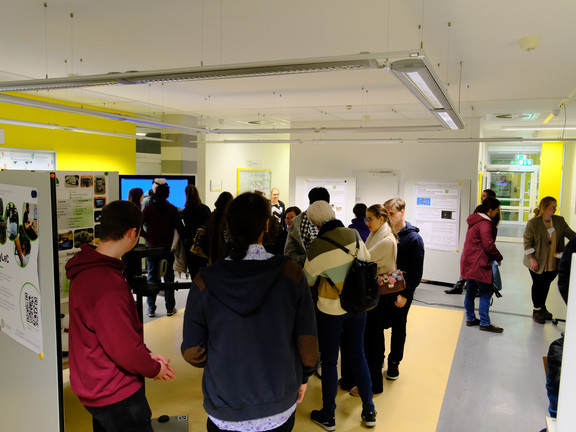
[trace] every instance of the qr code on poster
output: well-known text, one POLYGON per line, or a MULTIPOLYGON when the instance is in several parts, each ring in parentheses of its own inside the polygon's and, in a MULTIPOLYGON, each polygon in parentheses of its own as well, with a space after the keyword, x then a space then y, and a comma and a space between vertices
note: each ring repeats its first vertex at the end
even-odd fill
POLYGON ((40 326, 39 325, 38 318, 39 320, 38 301, 38 297, 30 295, 27 293, 25 293, 25 298, 26 318, 26 322, 36 327, 40 326))

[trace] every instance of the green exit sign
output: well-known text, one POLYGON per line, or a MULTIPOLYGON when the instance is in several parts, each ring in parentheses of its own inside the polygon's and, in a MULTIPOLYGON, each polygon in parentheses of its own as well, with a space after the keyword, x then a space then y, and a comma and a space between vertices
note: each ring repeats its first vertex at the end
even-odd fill
POLYGON ((525 155, 521 155, 517 154, 516 156, 515 154, 515 160, 518 161, 523 160, 527 160, 527 156, 525 155))
POLYGON ((531 159, 517 159, 519 160, 510 161, 510 164, 513 165, 521 166, 525 167, 529 166, 533 166, 533 160, 531 159))

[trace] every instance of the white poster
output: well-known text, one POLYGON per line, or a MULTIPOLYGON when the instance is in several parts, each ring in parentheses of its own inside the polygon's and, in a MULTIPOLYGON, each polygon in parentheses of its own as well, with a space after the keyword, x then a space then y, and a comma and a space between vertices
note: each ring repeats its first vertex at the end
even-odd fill
POLYGON ((461 183, 446 183, 416 182, 414 186, 414 225, 418 226, 427 249, 431 249, 447 251, 458 251, 459 234, 461 183))
POLYGON ((38 222, 37 189, 28 187, 0 184, 0 331, 6 334, 26 347, 40 355, 43 351, 41 308, 41 299, 39 283, 38 262, 39 237, 38 222))
POLYGON ((348 181, 344 179, 312 179, 305 179, 305 191, 306 196, 310 190, 316 187, 323 187, 327 189, 330 195, 330 203, 335 212, 336 218, 344 223, 347 221, 346 214, 348 181))
POLYGON ((79 249, 82 243, 98 244, 99 238, 101 211, 104 206, 110 199, 110 194, 107 173, 89 172, 90 173, 58 171, 56 181, 58 240, 58 247, 61 299, 67 299, 69 295, 69 286, 70 282, 65 276, 65 265, 79 249))

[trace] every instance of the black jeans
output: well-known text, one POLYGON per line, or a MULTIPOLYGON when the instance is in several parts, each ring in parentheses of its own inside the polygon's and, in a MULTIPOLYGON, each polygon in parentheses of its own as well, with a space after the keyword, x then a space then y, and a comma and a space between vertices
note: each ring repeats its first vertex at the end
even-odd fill
POLYGON ((530 274, 532 278, 533 282, 531 292, 534 309, 535 308, 545 307, 546 301, 549 291, 551 283, 559 272, 557 270, 553 271, 545 271, 540 274, 534 272, 530 270, 530 274))
MULTIPOLYGON (((277 428, 269 430, 268 432, 289 432, 293 429, 295 422, 295 411, 288 419, 286 422, 277 428)), ((221 431, 212 421, 209 417, 207 423, 207 432, 217 432, 221 431)))
POLYGON ((85 407, 93 415, 93 432, 154 432, 151 423, 151 412, 143 387, 134 394, 123 401, 110 405, 101 407, 85 407))
MULTIPOLYGON (((385 356, 385 346, 384 329, 392 328, 391 344, 388 362, 402 362, 406 337, 407 317, 412 300, 408 300, 403 308, 399 308, 394 305, 398 294, 394 293, 381 296, 377 307, 367 312, 366 326, 364 336, 364 347, 366 359, 369 367, 372 383, 372 390, 374 394, 383 393, 383 368, 385 356)), ((341 355, 341 386, 346 389, 356 385, 352 374, 350 365, 345 358, 341 355)))

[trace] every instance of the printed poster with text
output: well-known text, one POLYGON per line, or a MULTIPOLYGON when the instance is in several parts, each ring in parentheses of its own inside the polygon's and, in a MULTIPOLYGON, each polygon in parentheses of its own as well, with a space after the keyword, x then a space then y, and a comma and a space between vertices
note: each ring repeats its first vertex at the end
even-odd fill
POLYGON ((38 221, 37 189, 28 187, 0 184, 0 331, 4 333, 31 350, 39 354, 43 352, 43 347, 41 317, 41 300, 38 267, 38 256, 39 244, 38 221))
POLYGON ((441 250, 446 251, 457 251, 459 242, 460 214, 460 206, 461 184, 457 183, 423 183, 417 182, 414 186, 415 207, 414 218, 414 224, 420 228, 420 234, 423 239, 427 249, 441 250))
POLYGON ((106 173, 90 172, 89 173, 58 171, 56 182, 57 216, 58 234, 58 246, 61 299, 65 301, 69 296, 70 281, 66 278, 65 265, 75 254, 83 243, 97 245, 100 237, 100 223, 102 208, 108 202, 109 197, 106 173))
POLYGON ((305 192, 307 197, 310 190, 316 187, 323 187, 327 189, 330 194, 330 203, 335 213, 337 219, 344 222, 346 219, 346 213, 348 184, 346 180, 342 179, 317 179, 311 178, 309 179, 305 179, 305 192))

